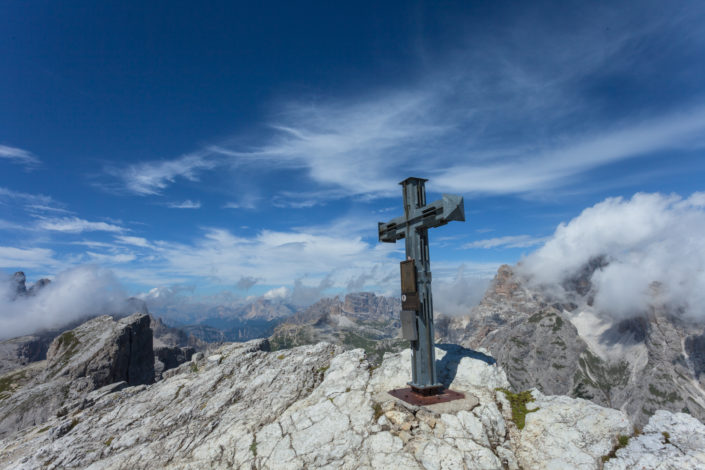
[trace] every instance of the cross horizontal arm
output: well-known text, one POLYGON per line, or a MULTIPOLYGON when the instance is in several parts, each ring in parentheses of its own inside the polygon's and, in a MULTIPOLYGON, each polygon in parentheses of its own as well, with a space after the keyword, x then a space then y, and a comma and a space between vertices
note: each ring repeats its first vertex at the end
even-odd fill
POLYGON ((415 229, 436 227, 444 225, 451 221, 464 221, 464 202, 462 196, 444 194, 442 198, 423 207, 413 209, 409 214, 408 220, 405 216, 397 217, 386 223, 378 223, 378 227, 379 241, 393 243, 400 239, 404 238, 407 226, 411 227, 415 229))

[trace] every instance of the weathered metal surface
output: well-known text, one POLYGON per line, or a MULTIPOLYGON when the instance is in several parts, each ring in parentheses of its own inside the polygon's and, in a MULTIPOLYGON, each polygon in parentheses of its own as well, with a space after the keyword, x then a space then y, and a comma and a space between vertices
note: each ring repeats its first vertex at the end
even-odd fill
POLYGON ((411 340, 412 358, 412 379, 409 385, 418 390, 439 390, 441 385, 437 380, 435 365, 433 310, 431 287, 431 276, 428 241, 428 229, 446 224, 451 221, 465 221, 463 197, 454 195, 443 195, 442 199, 426 205, 425 183, 427 179, 415 178, 408 178, 400 183, 403 188, 404 215, 393 219, 389 222, 378 224, 380 242, 394 243, 398 240, 404 238, 406 247, 406 261, 401 264, 402 303, 404 311, 416 310, 414 319, 416 327, 417 339, 411 340), (410 269, 413 262, 414 270, 410 269))
POLYGON ((401 298, 402 304, 402 310, 408 310, 419 311, 421 307, 420 301, 419 294, 415 292, 412 293, 402 294, 401 298))
POLYGON ((401 290, 402 294, 414 293, 418 292, 416 280, 416 271, 415 262, 412 260, 407 260, 400 263, 401 290))
POLYGON ((418 332, 416 322, 416 311, 402 310, 400 315, 401 317, 402 337, 405 339, 414 341, 418 339, 418 332))
POLYGON ((449 389, 441 388, 434 394, 424 394, 415 392, 412 388, 395 389, 388 392, 391 396, 399 399, 416 406, 424 406, 447 402, 465 398, 464 394, 449 389))

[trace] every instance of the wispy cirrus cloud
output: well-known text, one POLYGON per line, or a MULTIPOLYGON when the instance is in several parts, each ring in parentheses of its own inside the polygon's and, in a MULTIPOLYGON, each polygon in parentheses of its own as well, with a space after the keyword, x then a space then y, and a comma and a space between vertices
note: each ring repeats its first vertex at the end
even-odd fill
POLYGON ((159 194, 179 177, 191 181, 197 181, 199 172, 214 168, 218 165, 207 152, 198 152, 190 154, 184 155, 176 159, 136 163, 120 169, 112 168, 107 171, 121 180, 123 186, 127 191, 143 196, 159 194))
POLYGON ((28 204, 35 205, 49 206, 54 203, 53 199, 49 196, 41 194, 32 194, 13 190, 4 187, 0 187, 0 199, 4 198, 18 200, 28 204))
POLYGON ((228 209, 246 209, 250 210, 256 208, 257 199, 243 198, 242 200, 237 202, 233 201, 224 204, 223 208, 228 209))
POLYGON ((120 243, 135 246, 144 248, 148 248, 153 246, 148 240, 142 237, 120 235, 115 237, 116 241, 120 243))
POLYGON ((124 232, 126 229, 117 225, 111 224, 104 222, 96 222, 90 221, 76 217, 66 217, 56 218, 40 217, 36 225, 38 229, 68 233, 76 233, 96 231, 113 232, 124 232))
POLYGON ((39 166, 41 162, 34 154, 26 150, 14 147, 4 145, 0 145, 0 159, 5 159, 24 166, 29 169, 39 166))
MULTIPOLYGON (((369 193, 389 193, 398 181, 393 174, 408 157, 404 149, 410 145, 424 147, 424 142, 441 136, 448 130, 445 123, 428 119, 434 100, 433 94, 422 91, 385 93, 352 102, 318 104, 304 103, 288 103, 278 114, 278 121, 270 125, 273 132, 269 141, 252 150, 237 150, 215 145, 208 150, 231 159, 237 165, 261 165, 266 162, 270 167, 305 170, 310 178, 320 184, 342 188, 346 196, 369 193)), ((319 192, 318 196, 330 197, 330 192, 319 192)), ((315 196, 304 207, 315 205, 315 196)), ((279 200, 286 204, 288 199, 284 197, 279 200)))
MULTIPOLYGON (((273 104, 269 119, 246 146, 238 136, 175 159, 140 163, 115 172, 127 190, 140 195, 159 194, 179 178, 197 182, 200 173, 229 164, 234 181, 244 168, 252 186, 280 188, 265 198, 266 204, 303 210, 342 198, 372 198, 397 195, 396 183, 410 175, 429 176, 429 190, 470 193, 523 195, 555 191, 577 182, 586 182, 594 169, 663 152, 676 154, 705 148, 705 104, 702 92, 669 97, 666 105, 655 105, 653 88, 663 88, 663 69, 673 57, 664 51, 678 47, 679 60, 686 63, 705 52, 705 34, 691 34, 705 17, 705 9, 695 6, 662 11, 656 2, 637 14, 623 5, 588 8, 573 6, 560 13, 560 25, 554 19, 533 17, 534 11, 508 16, 497 31, 475 30, 458 40, 455 51, 431 58, 417 73, 389 85, 341 96, 297 96, 273 104), (639 98, 621 99, 614 83, 634 83, 628 94, 639 98), (646 46, 654 53, 642 53, 646 46)), ((676 68, 669 72, 667 81, 687 82, 693 74, 676 68)), ((244 195, 224 207, 252 209, 256 205, 244 195)))
POLYGON ((9 246, 0 246, 0 267, 5 268, 21 269, 32 268, 44 268, 58 265, 59 264, 54 257, 55 253, 49 249, 36 247, 34 248, 20 248, 9 246))
POLYGON ((167 207, 171 208, 180 209, 200 209, 201 205, 200 201, 192 201, 191 199, 180 202, 167 203, 167 207))
MULTIPOLYGON (((472 33, 453 54, 433 58, 426 72, 407 83, 345 98, 295 99, 280 105, 270 119, 270 131, 262 141, 248 148, 232 143, 209 147, 209 151, 229 159, 234 167, 289 170, 308 179, 310 197, 297 199, 284 197, 285 188, 274 199, 275 204, 306 208, 337 198, 364 195, 373 197, 393 194, 397 182, 410 175, 430 176, 430 190, 488 194, 522 194, 551 191, 576 181, 586 181, 591 171, 611 164, 665 152, 675 153, 705 148, 705 103, 700 95, 675 98, 666 106, 651 105, 652 85, 662 80, 656 71, 671 59, 660 52, 646 56, 640 52, 646 43, 657 52, 677 41, 683 58, 701 56, 705 46, 704 35, 684 35, 683 31, 692 31, 704 12, 700 8, 656 14, 652 4, 638 21, 617 6, 575 10, 560 16, 567 24, 555 25, 548 19, 517 17, 502 26, 501 34, 472 33), (635 99, 616 110, 606 110, 601 100, 616 99, 594 91, 616 80, 650 84, 630 93, 643 94, 641 103, 635 99)), ((670 79, 688 79, 674 70, 670 79)))
POLYGON ((99 253, 88 251, 87 250, 86 255, 91 259, 91 263, 108 264, 117 264, 128 263, 135 260, 137 256, 133 253, 127 252, 111 254, 99 253))
MULTIPOLYGON (((11 200, 15 203, 20 204, 31 214, 35 215, 45 213, 56 213, 69 214, 72 212, 62 207, 63 205, 55 201, 52 197, 42 194, 35 194, 12 190, 4 187, 0 187, 0 205, 5 201, 11 200)), ((30 228, 25 224, 25 228, 30 228)))
POLYGON ((535 237, 528 235, 515 235, 513 236, 505 236, 479 240, 463 245, 464 249, 473 248, 491 249, 494 248, 523 248, 535 246, 544 242, 548 239, 544 237, 535 237))
POLYGON ((659 151, 705 148, 705 139, 701 138, 705 131, 705 106, 643 122, 632 123, 620 130, 598 133, 561 147, 549 149, 536 153, 530 153, 507 162, 493 162, 474 165, 461 165, 448 169, 436 170, 433 184, 441 190, 506 194, 550 189, 570 183, 570 178, 600 166, 623 160, 647 156, 659 151))

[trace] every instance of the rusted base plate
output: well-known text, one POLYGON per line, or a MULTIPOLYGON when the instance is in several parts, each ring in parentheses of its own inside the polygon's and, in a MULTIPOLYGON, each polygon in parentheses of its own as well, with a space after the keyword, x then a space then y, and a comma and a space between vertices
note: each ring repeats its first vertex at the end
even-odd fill
POLYGON ((391 395, 397 398, 413 405, 421 406, 437 404, 465 398, 464 394, 447 389, 442 389, 438 394, 432 395, 425 395, 415 392, 409 387, 406 388, 396 389, 387 392, 391 395))

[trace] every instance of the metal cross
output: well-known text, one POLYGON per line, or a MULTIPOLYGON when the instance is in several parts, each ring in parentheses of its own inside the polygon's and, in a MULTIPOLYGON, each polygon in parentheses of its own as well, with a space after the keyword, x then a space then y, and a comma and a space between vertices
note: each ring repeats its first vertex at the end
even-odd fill
POLYGON ((463 200, 461 196, 444 194, 441 199, 427 205, 425 191, 426 179, 410 177, 400 183, 403 187, 404 215, 396 218, 387 223, 378 223, 379 241, 393 243, 402 238, 406 238, 406 261, 401 263, 402 297, 402 336, 411 341, 412 357, 412 380, 409 384, 414 392, 421 393, 426 395, 439 393, 443 386, 437 380, 435 361, 433 313, 428 237, 428 229, 444 225, 453 220, 465 221, 463 200))

